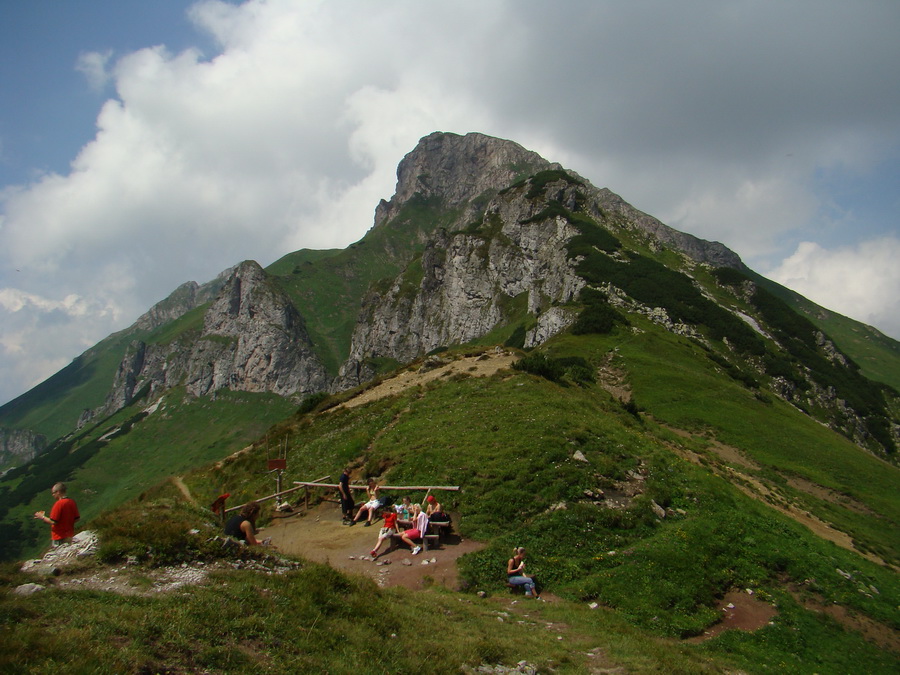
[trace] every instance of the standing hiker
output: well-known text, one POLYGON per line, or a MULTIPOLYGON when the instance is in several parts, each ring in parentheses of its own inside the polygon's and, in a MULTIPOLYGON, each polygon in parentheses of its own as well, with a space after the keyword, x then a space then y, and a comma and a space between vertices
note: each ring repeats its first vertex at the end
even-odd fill
POLYGON ((350 525, 353 519, 353 511, 355 506, 351 490, 349 485, 350 475, 350 469, 345 467, 339 479, 338 489, 339 491, 342 514, 342 521, 344 525, 350 525))

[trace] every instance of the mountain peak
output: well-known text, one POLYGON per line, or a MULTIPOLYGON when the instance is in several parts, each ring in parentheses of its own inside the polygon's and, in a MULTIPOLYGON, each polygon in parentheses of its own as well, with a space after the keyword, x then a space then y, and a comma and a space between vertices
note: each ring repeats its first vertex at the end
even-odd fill
POLYGON ((376 210, 375 227, 392 218, 403 204, 416 195, 426 198, 439 198, 450 208, 464 204, 487 192, 497 192, 519 179, 543 169, 562 168, 514 142, 473 132, 462 135, 444 132, 434 132, 422 138, 414 149, 404 157, 398 165, 396 191, 390 202, 382 201, 376 210))

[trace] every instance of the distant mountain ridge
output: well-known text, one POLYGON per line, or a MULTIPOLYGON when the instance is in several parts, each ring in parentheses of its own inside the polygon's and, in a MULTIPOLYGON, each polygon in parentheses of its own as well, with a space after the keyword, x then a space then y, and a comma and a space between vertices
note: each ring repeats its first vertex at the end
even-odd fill
POLYGON ((815 367, 794 360, 775 363, 777 352, 790 352, 766 325, 752 299, 772 284, 753 274, 728 247, 682 233, 635 209, 606 188, 601 189, 513 142, 473 133, 462 136, 437 132, 426 137, 400 162, 395 196, 377 206, 374 226, 362 240, 342 251, 293 253, 264 270, 251 260, 235 266, 207 284, 185 283, 132 325, 86 353, 75 380, 39 385, 41 396, 26 394, 0 409, 0 426, 52 439, 145 398, 150 402, 177 385, 193 396, 206 396, 220 390, 273 393, 296 400, 357 386, 384 371, 437 349, 484 339, 532 349, 575 324, 588 311, 637 310, 672 330, 702 343, 740 377, 774 382, 772 391, 817 414, 862 445, 878 452, 892 452, 900 435, 883 399, 861 403, 835 389, 860 387, 854 363, 824 333, 795 339, 817 353, 815 367), (739 276, 723 282, 710 276, 714 269, 731 269, 739 276), (603 303, 581 297, 586 286, 603 294, 603 303), (40 407, 49 397, 62 402, 47 410, 40 407), (84 402, 77 417, 71 417, 75 399, 84 402), (622 275, 640 275, 641 282, 624 281, 622 275), (838 375, 808 376, 837 368, 838 375), (662 297, 676 286, 681 297, 662 297), (776 344, 767 347, 750 333, 776 344))

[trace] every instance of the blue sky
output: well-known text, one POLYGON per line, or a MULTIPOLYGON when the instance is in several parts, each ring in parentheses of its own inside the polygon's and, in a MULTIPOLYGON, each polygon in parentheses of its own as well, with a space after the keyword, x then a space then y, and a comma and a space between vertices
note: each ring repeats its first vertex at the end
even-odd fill
POLYGON ((484 133, 511 139, 581 174, 673 227, 730 246, 753 268, 825 306, 900 337, 900 43, 900 3, 890 0, 696 1, 508 0, 426 3, 410 0, 324 2, 307 0, 188 1, 162 0, 0 0, 0 368, 0 404, 23 393, 108 334, 126 327, 183 281, 205 281, 248 257, 264 265, 295 249, 344 247, 371 228, 375 204, 393 193, 396 165, 421 137, 435 130, 484 133))

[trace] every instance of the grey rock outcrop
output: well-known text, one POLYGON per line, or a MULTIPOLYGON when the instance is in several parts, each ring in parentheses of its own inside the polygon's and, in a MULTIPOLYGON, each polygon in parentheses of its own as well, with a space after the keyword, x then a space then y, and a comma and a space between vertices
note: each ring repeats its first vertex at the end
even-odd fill
POLYGON ((744 271, 748 270, 737 254, 718 242, 711 242, 677 230, 666 225, 655 218, 633 207, 618 195, 605 188, 601 189, 594 188, 595 210, 593 215, 611 217, 620 225, 634 232, 641 232, 654 249, 664 245, 681 252, 696 262, 705 263, 715 266, 730 267, 744 271))
POLYGON ((163 390, 182 384, 190 395, 201 396, 223 389, 256 392, 271 392, 284 396, 301 396, 327 389, 330 380, 319 358, 314 352, 302 318, 288 297, 272 281, 256 262, 247 261, 235 267, 204 315, 202 327, 164 344, 150 344, 134 340, 116 372, 113 387, 101 412, 108 414, 132 402, 139 395, 147 393, 151 399, 163 390))
MULTIPOLYGON (((502 323, 510 320, 513 307, 522 304, 521 310, 538 317, 538 327, 529 334, 532 342, 545 340, 570 324, 575 316, 553 307, 573 299, 584 283, 575 272, 574 262, 567 257, 565 243, 579 232, 563 217, 551 217, 539 220, 534 217, 542 202, 523 199, 527 184, 496 196, 488 205, 479 227, 469 232, 441 233, 432 241, 420 260, 421 281, 414 287, 409 281, 415 274, 401 275, 386 293, 372 293, 366 298, 353 335, 350 357, 342 368, 337 381, 337 388, 356 386, 374 374, 368 364, 374 358, 390 358, 402 362, 411 360, 438 347, 464 343, 483 336, 502 323)), ((574 190, 564 179, 546 185, 546 192, 565 193, 574 190)))
POLYGON ((720 243, 705 241, 675 230, 631 206, 609 190, 594 187, 573 172, 569 172, 514 143, 477 134, 458 135, 435 133, 425 137, 399 165, 397 188, 390 202, 382 201, 376 211, 375 228, 395 217, 411 199, 437 199, 461 215, 429 241, 423 255, 385 290, 373 291, 364 299, 353 335, 349 357, 342 367, 332 389, 339 390, 361 384, 375 375, 374 360, 385 358, 405 363, 439 347, 463 343, 483 336, 512 317, 513 308, 524 298, 524 310, 533 317, 523 347, 535 347, 569 326, 576 319, 574 311, 561 306, 572 299, 584 284, 567 254, 566 245, 579 231, 563 217, 539 217, 552 202, 572 211, 582 210, 611 230, 623 228, 651 243, 654 248, 671 247, 696 262, 745 269, 739 257, 720 243), (532 180, 517 183, 523 171, 527 177, 542 171, 559 171, 560 179, 533 187, 532 180))
POLYGON ((477 216, 484 205, 478 198, 502 190, 518 180, 543 169, 560 168, 559 164, 552 164, 537 154, 513 142, 476 133, 470 133, 463 136, 449 133, 435 132, 421 139, 414 150, 405 156, 398 166, 396 191, 389 202, 382 200, 376 209, 374 228, 378 227, 395 216, 404 205, 417 195, 424 199, 439 198, 447 208, 466 208, 457 221, 465 223, 477 216))
POLYGON ((45 436, 28 430, 0 428, 0 466, 11 464, 21 464, 29 461, 46 448, 47 440, 45 436))
POLYGON ((244 262, 208 284, 186 283, 140 318, 134 326, 149 332, 209 302, 201 324, 161 345, 135 339, 123 359, 102 412, 108 414, 132 402, 139 394, 154 398, 164 389, 180 385, 197 397, 224 388, 289 396, 340 390, 363 383, 375 374, 372 362, 380 358, 409 362, 436 348, 475 340, 510 322, 519 322, 525 347, 536 347, 572 324, 577 313, 564 305, 575 297, 584 284, 567 252, 567 243, 579 232, 565 216, 543 214, 551 202, 571 211, 582 211, 613 231, 621 227, 659 247, 669 246, 698 262, 743 267, 738 257, 720 244, 707 242, 674 230, 634 208, 609 190, 596 188, 581 178, 515 143, 475 133, 463 135, 435 133, 425 137, 398 165, 396 194, 377 206, 373 231, 386 226, 411 205, 428 203, 440 217, 441 228, 429 223, 403 231, 424 244, 424 252, 411 262, 404 258, 405 271, 388 284, 380 284, 362 298, 346 360, 332 380, 312 344, 303 319, 292 302, 255 262, 244 262), (550 178, 535 182, 527 177, 549 171, 550 178))
POLYGON ((194 281, 187 282, 181 285, 165 299, 156 304, 138 319, 131 328, 146 331, 151 331, 180 317, 199 306, 213 300, 219 291, 234 271, 233 267, 222 271, 215 279, 202 285, 194 281))

